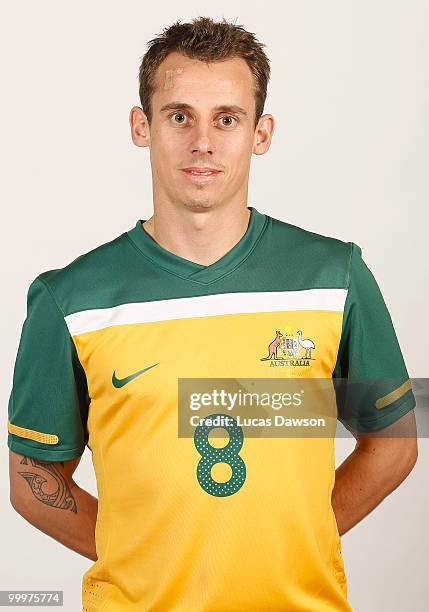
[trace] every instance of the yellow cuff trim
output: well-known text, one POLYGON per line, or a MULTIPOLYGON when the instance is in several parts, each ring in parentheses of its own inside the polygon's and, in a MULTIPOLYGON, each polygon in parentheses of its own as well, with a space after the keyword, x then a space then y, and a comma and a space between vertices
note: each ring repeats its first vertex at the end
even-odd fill
POLYGON ((387 406, 391 403, 398 399, 405 394, 408 390, 412 388, 411 380, 409 379, 399 387, 388 394, 378 399, 375 404, 376 408, 379 409, 383 408, 387 406))
POLYGON ((48 434, 25 428, 18 426, 13 424, 8 421, 8 430, 10 433, 20 437, 30 439, 39 442, 47 444, 57 444, 59 441, 59 437, 54 434, 48 434))

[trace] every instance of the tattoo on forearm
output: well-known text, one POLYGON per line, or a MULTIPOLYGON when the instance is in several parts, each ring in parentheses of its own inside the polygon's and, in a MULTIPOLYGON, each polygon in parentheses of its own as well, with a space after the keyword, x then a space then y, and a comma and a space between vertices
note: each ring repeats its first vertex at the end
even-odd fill
MULTIPOLYGON (((27 482, 34 496, 44 504, 62 509, 70 509, 72 512, 77 513, 77 505, 72 493, 66 480, 57 468, 52 463, 46 462, 33 458, 24 456, 20 463, 24 465, 30 465, 35 468, 38 468, 52 477, 57 485, 57 489, 52 493, 46 493, 43 489, 44 484, 48 482, 48 479, 38 472, 20 471, 18 472, 27 482)), ((60 463, 64 468, 64 462, 60 463)))

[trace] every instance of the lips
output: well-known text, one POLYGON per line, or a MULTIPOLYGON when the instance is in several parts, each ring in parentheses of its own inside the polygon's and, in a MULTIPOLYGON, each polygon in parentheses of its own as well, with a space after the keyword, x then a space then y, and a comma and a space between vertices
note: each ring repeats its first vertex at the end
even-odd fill
POLYGON ((217 180, 218 175, 220 175, 221 171, 213 168, 205 167, 191 167, 182 169, 183 174, 187 177, 191 184, 202 186, 203 185, 207 185, 217 180))
POLYGON ((191 168, 186 168, 181 171, 185 172, 187 174, 194 176, 211 176, 219 174, 220 172, 219 170, 212 168, 190 167, 191 168))

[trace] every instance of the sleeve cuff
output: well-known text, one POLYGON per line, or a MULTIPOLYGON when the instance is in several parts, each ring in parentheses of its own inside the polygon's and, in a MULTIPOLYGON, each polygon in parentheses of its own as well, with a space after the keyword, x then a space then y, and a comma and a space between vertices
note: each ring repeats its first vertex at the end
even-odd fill
POLYGON ((22 440, 18 440, 11 436, 13 435, 8 433, 8 447, 13 451, 20 454, 46 461, 58 462, 65 461, 80 457, 84 453, 85 447, 81 448, 67 449, 45 449, 36 447, 22 440))
POLYGON ((362 433, 376 431, 385 428, 394 423, 416 406, 416 401, 413 393, 411 392, 396 405, 393 411, 383 413, 381 410, 379 415, 371 419, 353 419, 345 421, 344 424, 351 428, 353 431, 362 433))

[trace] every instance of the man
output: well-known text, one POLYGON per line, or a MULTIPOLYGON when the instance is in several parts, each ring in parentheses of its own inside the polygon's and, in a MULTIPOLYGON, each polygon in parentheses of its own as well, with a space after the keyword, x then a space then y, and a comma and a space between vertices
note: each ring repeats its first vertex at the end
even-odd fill
POLYGON ((407 372, 386 306, 356 244, 316 234, 272 218, 248 205, 248 181, 251 156, 268 152, 275 120, 263 111, 270 70, 262 44, 240 26, 200 17, 187 24, 176 23, 151 42, 140 69, 140 106, 131 110, 130 121, 133 143, 150 149, 154 215, 108 243, 88 252, 61 269, 41 273, 29 287, 28 309, 16 360, 9 412, 11 501, 14 508, 34 525, 67 546, 95 561, 83 578, 83 609, 100 611, 153 610, 189 612, 241 610, 350 611, 339 537, 365 516, 405 478, 417 461, 416 436, 393 439, 370 434, 400 421, 413 423, 415 402, 407 372), (340 419, 356 433, 357 447, 335 473, 333 438, 241 438, 241 447, 220 462, 213 458, 220 449, 207 443, 209 469, 199 469, 202 451, 196 438, 178 437, 178 378, 319 378, 364 377, 368 374, 378 379, 396 379, 396 385, 377 387, 375 396, 356 406, 352 401, 340 401, 340 419), (98 501, 78 486, 72 476, 86 445, 90 448, 97 480, 98 501))

